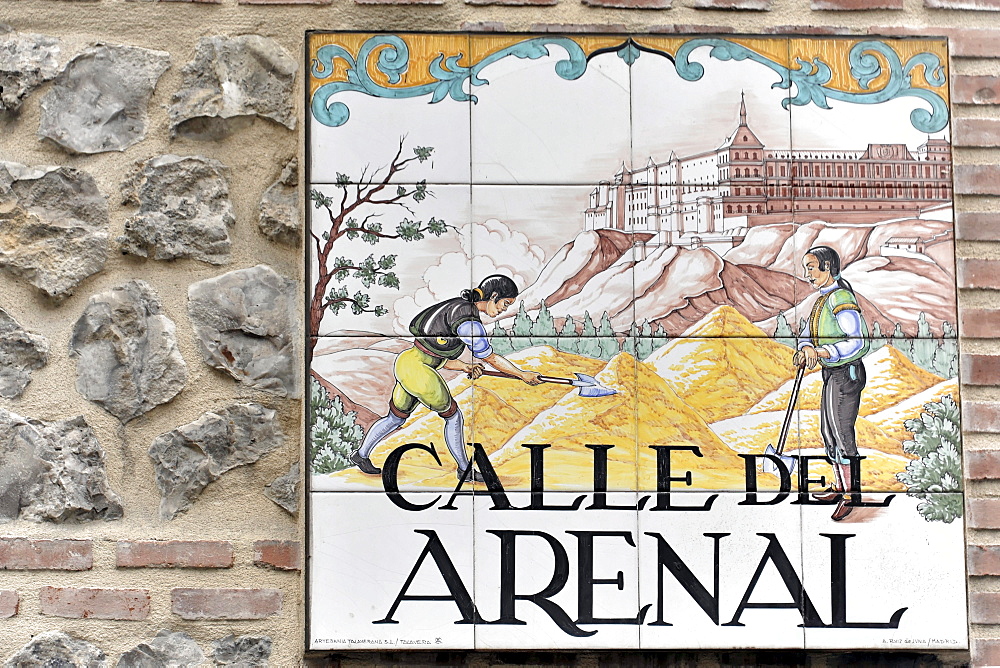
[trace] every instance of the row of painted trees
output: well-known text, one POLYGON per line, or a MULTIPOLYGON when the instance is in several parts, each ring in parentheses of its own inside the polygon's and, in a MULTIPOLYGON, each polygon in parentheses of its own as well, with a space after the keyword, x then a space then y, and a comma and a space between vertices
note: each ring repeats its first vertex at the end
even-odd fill
MULTIPOLYGON (((598 359, 609 360, 620 352, 625 351, 640 359, 645 359, 655 350, 668 342, 671 338, 659 324, 645 321, 640 325, 633 325, 627 336, 622 337, 614 332, 609 314, 605 312, 596 322, 587 311, 580 323, 568 316, 560 328, 543 302, 533 319, 522 303, 509 329, 496 326, 491 338, 494 351, 504 355, 533 346, 548 345, 559 350, 598 359)), ((884 335, 877 321, 871 329, 871 353, 888 344, 895 347, 921 368, 946 378, 957 377, 958 344, 955 328, 945 320, 942 326, 943 336, 935 338, 925 314, 921 312, 918 317, 917 337, 907 337, 898 322, 889 336, 884 335)), ((782 312, 776 318, 775 340, 791 347, 796 347, 797 335, 807 327, 803 318, 794 329, 782 312)))

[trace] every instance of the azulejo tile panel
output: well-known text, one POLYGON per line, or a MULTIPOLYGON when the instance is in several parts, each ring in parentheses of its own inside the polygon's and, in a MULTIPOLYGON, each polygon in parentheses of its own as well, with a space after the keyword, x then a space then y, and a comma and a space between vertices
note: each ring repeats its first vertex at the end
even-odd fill
POLYGON ((967 647, 962 547, 962 492, 946 53, 943 41, 722 36, 480 35, 314 33, 310 37, 310 215, 308 310, 310 353, 310 641, 314 649, 859 648, 967 647), (942 576, 931 601, 919 595, 931 567, 942 576), (903 547, 914 568, 890 563, 903 547))

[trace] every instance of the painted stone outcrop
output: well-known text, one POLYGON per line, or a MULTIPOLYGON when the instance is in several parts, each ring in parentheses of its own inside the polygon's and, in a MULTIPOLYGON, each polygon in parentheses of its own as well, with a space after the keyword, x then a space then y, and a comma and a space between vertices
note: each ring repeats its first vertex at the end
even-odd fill
POLYGON ((297 332, 297 285, 295 281, 281 276, 269 267, 260 265, 252 268, 238 270, 192 284, 188 291, 188 310, 204 360, 211 366, 224 371, 243 384, 280 396, 297 397, 299 393, 294 340, 297 332))
POLYGON ((139 206, 139 213, 126 221, 124 235, 117 239, 122 253, 161 260, 190 258, 217 265, 229 263, 231 244, 229 229, 235 222, 228 181, 229 170, 218 161, 197 156, 162 155, 136 164, 134 172, 122 185, 122 204, 139 206))
POLYGON ((190 507, 207 485, 231 469, 256 462, 261 456, 281 446, 285 438, 275 417, 275 411, 255 403, 232 405, 217 411, 206 412, 196 420, 157 437, 150 446, 149 454, 153 461, 156 474, 156 481, 161 494, 160 514, 165 519, 172 519, 190 507))
POLYGON ((92 176, 85 172, 67 167, 29 167, 16 163, 0 162, 0 267, 35 286, 56 300, 69 296, 81 281, 103 269, 107 258, 109 217, 106 199, 100 192, 92 176))
POLYGON ((258 35, 243 35, 234 37, 212 36, 199 40, 194 60, 183 67, 183 85, 175 94, 169 111, 172 133, 198 139, 220 139, 249 124, 255 115, 267 118, 291 129, 295 128, 294 99, 294 80, 298 65, 296 60, 274 40, 258 35))
POLYGON ((99 519, 112 520, 122 518, 122 508, 119 497, 108 485, 103 451, 93 431, 82 416, 51 422, 30 419, 0 408, 0 523, 17 519, 32 521, 81 522, 99 519))
POLYGON ((272 639, 267 636, 248 635, 238 636, 230 635, 213 642, 213 658, 215 666, 228 666, 244 668, 265 668, 269 665, 268 660, 270 656, 272 647, 272 639))
POLYGON ((47 363, 49 348, 47 340, 42 336, 28 332, 7 312, 0 308, 0 397, 11 399, 20 397, 31 378, 31 371, 41 368, 47 363))
POLYGON ((110 151, 121 151, 143 140, 147 130, 147 107, 158 80, 170 65, 169 53, 131 46, 99 44, 85 50, 71 60, 55 79, 52 88, 41 101, 42 113, 38 131, 39 136, 50 140, 69 152, 89 154, 110 151))
POLYGON ((268 187, 262 197, 258 225, 261 232, 274 241, 295 247, 300 243, 302 224, 298 206, 298 176, 297 159, 293 158, 286 163, 278 180, 268 187))
POLYGON ((298 485, 301 479, 299 462, 295 462, 286 474, 277 478, 265 486, 264 492, 265 496, 291 514, 296 514, 298 505, 298 485))
POLYGON ((60 40, 45 35, 16 32, 9 26, 0 23, 0 112, 15 114, 19 112, 24 99, 36 88, 43 83, 55 77, 59 71, 60 40))
POLYGON ((155 637, 148 641, 141 643, 121 656, 115 668, 183 668, 202 665, 205 660, 204 654, 194 639, 184 632, 174 632, 164 629, 159 631, 155 637))
POLYGON ((104 408, 124 423, 172 399, 183 389, 186 379, 186 365, 178 349, 173 321, 162 313, 162 306, 153 288, 146 282, 133 280, 124 285, 92 296, 74 327, 70 344, 70 356, 77 359, 77 389, 83 396, 104 408))
POLYGON ((33 637, 31 641, 6 661, 5 668, 47 668, 69 666, 80 668, 104 668, 108 665, 105 653, 98 647, 88 642, 77 639, 61 631, 45 631, 33 637))

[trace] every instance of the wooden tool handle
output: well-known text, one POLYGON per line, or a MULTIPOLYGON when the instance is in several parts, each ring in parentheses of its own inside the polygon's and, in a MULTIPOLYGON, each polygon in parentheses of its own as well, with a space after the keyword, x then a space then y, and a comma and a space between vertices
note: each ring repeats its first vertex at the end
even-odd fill
MULTIPOLYGON (((572 385, 573 383, 572 379, 544 376, 540 375, 539 378, 542 382, 572 385)), ((504 378, 519 379, 518 377, 505 372, 492 370, 484 369, 482 375, 487 376, 504 378)))

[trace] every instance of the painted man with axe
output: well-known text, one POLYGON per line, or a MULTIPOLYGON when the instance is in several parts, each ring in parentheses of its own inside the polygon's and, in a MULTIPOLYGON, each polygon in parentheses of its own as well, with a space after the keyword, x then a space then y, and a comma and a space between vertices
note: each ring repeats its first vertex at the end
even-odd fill
POLYGON ((808 250, 803 258, 804 276, 820 294, 810 313, 807 330, 799 340, 792 363, 812 369, 820 364, 823 383, 820 414, 820 429, 827 456, 833 465, 836 483, 815 498, 826 500, 840 499, 831 519, 838 521, 847 517, 852 509, 847 500, 851 479, 850 457, 858 457, 855 430, 855 423, 859 414, 861 394, 866 384, 866 372, 862 360, 869 350, 869 332, 851 284, 841 276, 841 258, 835 250, 826 246, 817 246, 808 250))
POLYGON ((444 421, 444 436, 447 447, 457 465, 458 478, 483 482, 477 470, 468 470, 471 466, 466 450, 463 415, 447 384, 438 372, 441 368, 464 372, 474 380, 485 373, 481 360, 509 377, 517 378, 532 386, 543 382, 538 373, 522 370, 492 349, 480 316, 498 317, 513 304, 518 294, 516 284, 508 276, 492 275, 484 279, 476 289, 462 291, 460 296, 431 306, 418 314, 410 324, 410 332, 415 336, 414 345, 397 356, 394 366, 396 381, 389 404, 389 414, 375 422, 367 432, 359 449, 351 453, 350 460, 365 474, 378 475, 382 471, 372 463, 370 457, 375 447, 392 433, 401 428, 419 403, 438 413, 444 421), (468 363, 458 359, 467 348, 476 362, 468 363))

